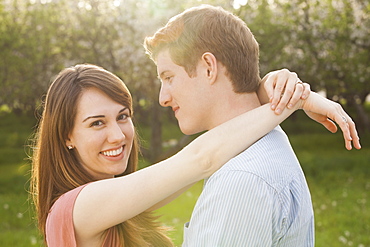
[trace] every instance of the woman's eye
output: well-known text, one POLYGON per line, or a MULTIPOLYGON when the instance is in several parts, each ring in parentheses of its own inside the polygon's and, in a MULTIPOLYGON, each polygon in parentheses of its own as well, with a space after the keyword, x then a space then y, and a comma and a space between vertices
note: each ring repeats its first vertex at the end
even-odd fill
POLYGON ((118 116, 118 120, 125 120, 130 117, 130 116, 126 114, 122 114, 118 116))
POLYGON ((103 122, 100 120, 96 121, 95 121, 90 124, 91 127, 95 126, 99 126, 103 125, 103 122))

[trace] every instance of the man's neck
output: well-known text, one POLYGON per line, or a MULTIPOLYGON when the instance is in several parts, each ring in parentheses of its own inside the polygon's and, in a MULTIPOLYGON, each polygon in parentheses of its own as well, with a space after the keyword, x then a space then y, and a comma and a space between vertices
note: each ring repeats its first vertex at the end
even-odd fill
POLYGON ((230 92, 225 94, 223 94, 221 104, 219 104, 217 108, 217 112, 214 112, 212 117, 211 128, 213 128, 233 118, 258 107, 261 105, 256 93, 238 93, 230 92))

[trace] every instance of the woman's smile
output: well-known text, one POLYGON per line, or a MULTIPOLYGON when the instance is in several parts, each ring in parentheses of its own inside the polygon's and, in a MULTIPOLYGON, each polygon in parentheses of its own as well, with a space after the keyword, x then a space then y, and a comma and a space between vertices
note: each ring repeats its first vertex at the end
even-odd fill
POLYGON ((123 146, 120 147, 120 148, 113 150, 102 151, 101 153, 106 156, 111 157, 115 157, 121 154, 122 152, 123 154, 123 146))

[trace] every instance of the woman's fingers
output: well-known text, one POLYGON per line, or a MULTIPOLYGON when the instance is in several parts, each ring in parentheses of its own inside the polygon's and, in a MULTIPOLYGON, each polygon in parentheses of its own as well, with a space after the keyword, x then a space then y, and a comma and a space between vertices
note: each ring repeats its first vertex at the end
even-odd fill
POLYGON ((353 145, 356 149, 360 149, 361 147, 355 124, 351 118, 344 110, 340 104, 327 99, 321 96, 316 93, 311 93, 311 97, 304 101, 303 108, 308 116, 314 120, 324 125, 329 131, 334 132, 336 130, 330 122, 330 120, 334 121, 340 128, 342 130, 346 148, 351 151, 353 145))
POLYGON ((269 73, 264 85, 266 92, 270 99, 271 105, 271 109, 275 111, 276 114, 280 114, 285 107, 292 108, 297 104, 300 99, 305 99, 309 96, 310 92, 310 86, 308 83, 304 83, 298 78, 297 74, 286 69, 281 70, 272 72, 269 73))
POLYGON ((301 98, 302 99, 304 100, 307 99, 310 94, 311 91, 310 84, 303 82, 302 85, 303 83, 304 90, 302 95, 301 98))
POLYGON ((352 144, 356 149, 360 149, 361 147, 355 124, 349 115, 344 111, 342 107, 340 107, 339 112, 337 115, 340 115, 336 121, 340 128, 342 129, 345 141, 345 145, 348 150, 352 150, 352 144))
POLYGON ((281 80, 279 81, 278 79, 277 85, 281 84, 281 87, 285 86, 281 94, 280 99, 275 110, 275 114, 280 114, 283 110, 288 104, 292 106, 289 107, 293 107, 296 102, 298 101, 302 94, 303 90, 303 86, 299 83, 299 79, 295 73, 289 73, 287 78, 286 81, 281 80), (293 98, 293 103, 292 101, 293 98))

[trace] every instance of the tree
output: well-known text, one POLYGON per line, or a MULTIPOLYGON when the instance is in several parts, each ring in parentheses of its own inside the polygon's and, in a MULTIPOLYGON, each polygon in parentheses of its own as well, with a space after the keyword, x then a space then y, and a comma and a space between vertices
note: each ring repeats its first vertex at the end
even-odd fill
POLYGON ((261 71, 264 73, 270 70, 285 67, 298 72, 301 78, 309 82, 315 90, 325 90, 329 98, 346 103, 344 107, 355 107, 357 114, 356 120, 360 128, 370 130, 370 124, 369 117, 364 109, 365 99, 370 92, 370 69, 368 65, 370 58, 370 44, 369 35, 370 25, 369 14, 370 4, 359 0, 355 1, 347 0, 340 1, 330 0, 299 0, 287 1, 279 0, 273 1, 255 0, 242 7, 238 14, 243 18, 255 34, 261 48, 261 71))
MULTIPOLYGON (((136 122, 151 126, 151 141, 144 153, 152 161, 156 161, 162 151, 162 125, 168 121, 176 121, 157 103, 160 84, 157 78, 155 65, 144 52, 142 45, 145 36, 152 34, 171 17, 189 7, 201 4, 198 0, 79 0, 75 1, 63 0, 2 0, 0 4, 0 54, 3 59, 0 62, 0 105, 6 104, 13 110, 33 113, 41 101, 52 79, 62 68, 81 63, 93 63, 108 69, 123 79, 132 93, 134 101, 136 122)), ((359 0, 345 0, 341 1, 327 0, 274 0, 249 0, 247 5, 235 10, 232 7, 233 1, 209 0, 201 2, 221 6, 239 15, 249 26, 259 42, 261 49, 260 54, 261 74, 284 67, 297 71, 302 79, 310 82, 313 88, 317 90, 325 89, 330 99, 346 100, 348 106, 354 106, 357 110, 358 119, 369 129, 369 121, 364 109, 364 99, 369 93, 369 33, 370 27, 368 15, 370 4, 359 0)))
POLYGON ((4 22, 2 22, 2 34, 0 39, 2 50, 3 63, 1 67, 1 77, 2 89, 4 93, 0 101, 1 104, 6 104, 12 109, 18 112, 33 112, 42 94, 45 93, 45 89, 49 83, 51 76, 55 74, 60 68, 60 62, 62 59, 60 56, 61 50, 59 46, 58 39, 61 23, 58 17, 58 12, 57 3, 50 3, 50 5, 37 4, 33 4, 26 2, 13 1, 12 4, 2 5, 1 17, 4 22))

